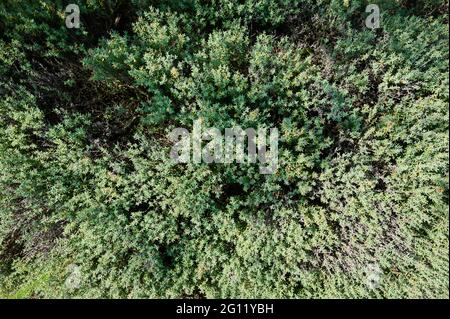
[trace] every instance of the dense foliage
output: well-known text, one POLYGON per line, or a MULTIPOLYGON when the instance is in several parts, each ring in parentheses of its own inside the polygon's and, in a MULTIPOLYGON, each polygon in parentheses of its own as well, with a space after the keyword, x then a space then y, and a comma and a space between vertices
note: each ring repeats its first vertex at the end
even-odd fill
POLYGON ((378 1, 381 11, 380 28, 371 30, 365 26, 367 0, 215 0, 49 1, 1 0, 0 5, 0 297, 212 298, 221 297, 325 298, 329 297, 430 298, 449 297, 449 218, 448 201, 449 109, 448 2, 439 0, 378 1), (197 118, 210 127, 277 127, 280 131, 278 171, 272 175, 261 175, 256 164, 174 164, 168 156, 171 145, 168 134, 174 127, 190 127, 197 118), (81 29, 66 29, 64 7, 72 2, 80 5, 81 29), (76 286, 69 283, 75 267, 80 278, 76 286))

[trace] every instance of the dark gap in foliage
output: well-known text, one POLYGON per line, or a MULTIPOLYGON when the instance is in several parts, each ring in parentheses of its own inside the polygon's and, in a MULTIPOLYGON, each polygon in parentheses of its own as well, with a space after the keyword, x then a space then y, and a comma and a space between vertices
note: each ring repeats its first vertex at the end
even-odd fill
POLYGON ((150 206, 147 202, 143 202, 141 203, 135 204, 128 210, 131 212, 148 212, 150 208, 150 206))
POLYGON ((158 251, 160 255, 160 257, 165 268, 172 268, 174 261, 174 257, 171 255, 170 248, 171 247, 167 246, 160 244, 158 247, 158 251))
POLYGON ((80 22, 85 25, 89 35, 92 39, 90 47, 96 46, 100 38, 107 37, 113 30, 123 34, 132 30, 132 25, 137 19, 137 14, 130 1, 120 1, 118 5, 112 8, 108 3, 107 7, 102 10, 94 11, 81 15, 82 21, 80 22), (107 10, 106 14, 101 11, 107 10))
POLYGON ((244 192, 243 185, 238 183, 231 183, 229 184, 225 184, 222 189, 224 197, 227 198, 234 196, 240 196, 244 194, 244 192))
POLYGON ((19 229, 14 229, 13 231, 7 234, 3 241, 3 246, 0 250, 0 260, 2 261, 0 264, 0 268, 4 268, 9 269, 14 259, 20 258, 24 256, 24 245, 20 233, 19 229))

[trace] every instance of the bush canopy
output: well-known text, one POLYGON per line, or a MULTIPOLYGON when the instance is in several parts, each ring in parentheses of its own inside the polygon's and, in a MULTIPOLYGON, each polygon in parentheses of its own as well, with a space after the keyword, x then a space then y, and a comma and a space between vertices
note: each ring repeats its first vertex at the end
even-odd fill
POLYGON ((130 0, 99 0, 49 1, 1 0, 0 5, 0 298, 449 298, 449 55, 448 2, 439 0, 379 1, 379 28, 366 27, 368 0, 130 0), (278 168, 274 174, 261 174, 258 164, 174 163, 169 156, 172 144, 167 135, 176 127, 190 128, 197 119, 206 127, 278 128, 278 168), (68 28, 66 7, 73 2, 79 6, 80 28, 68 28))

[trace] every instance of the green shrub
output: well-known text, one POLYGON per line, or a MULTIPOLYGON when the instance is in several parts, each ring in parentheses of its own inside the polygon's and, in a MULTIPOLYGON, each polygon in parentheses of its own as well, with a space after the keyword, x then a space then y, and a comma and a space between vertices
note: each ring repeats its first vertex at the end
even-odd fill
POLYGON ((321 0, 169 1, 80 1, 82 27, 78 31, 64 28, 64 2, 7 0, 0 4, 0 298, 101 298, 368 298, 448 298, 448 151, 448 4, 443 1, 381 1, 381 27, 372 31, 364 26, 366 1, 321 0), (174 164, 170 159, 168 133, 175 127, 191 128, 197 118, 207 127, 277 127, 280 131, 278 171, 271 175, 260 174, 257 164, 174 164), (78 285, 69 284, 74 268, 79 269, 78 285))

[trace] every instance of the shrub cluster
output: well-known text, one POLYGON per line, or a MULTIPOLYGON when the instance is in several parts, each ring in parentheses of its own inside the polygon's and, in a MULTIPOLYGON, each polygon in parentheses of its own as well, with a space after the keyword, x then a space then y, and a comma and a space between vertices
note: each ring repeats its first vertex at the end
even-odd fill
POLYGON ((367 0, 185 0, 39 1, 5 0, 0 3, 0 297, 32 298, 327 298, 427 298, 448 297, 449 249, 448 166, 449 156, 449 55, 448 2, 439 0, 377 1, 381 11, 380 28, 371 30, 365 26, 367 0), (177 127, 189 127, 200 118, 206 127, 277 127, 280 132, 278 169, 275 174, 261 175, 257 164, 236 165, 195 163, 177 164, 170 161, 168 132, 177 127), (78 2, 81 14, 81 29, 66 29, 64 8, 71 2, 78 2), (70 284, 76 267, 78 278, 70 284))

